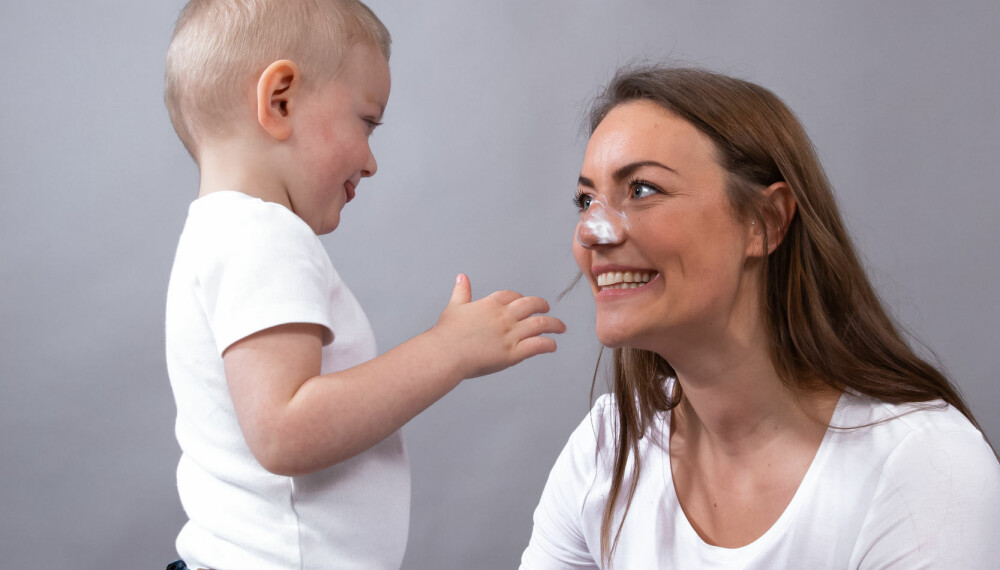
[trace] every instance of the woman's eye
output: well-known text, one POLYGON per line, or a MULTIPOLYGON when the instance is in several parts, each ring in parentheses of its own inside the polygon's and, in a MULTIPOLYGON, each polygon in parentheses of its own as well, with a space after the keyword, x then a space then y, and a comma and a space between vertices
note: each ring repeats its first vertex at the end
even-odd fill
POLYGON ((635 182, 632 186, 631 194, 633 198, 642 198, 660 192, 655 187, 649 184, 641 182, 635 182))
POLYGON ((588 209, 593 201, 593 197, 588 194, 580 193, 575 196, 573 202, 579 210, 584 211, 588 209))

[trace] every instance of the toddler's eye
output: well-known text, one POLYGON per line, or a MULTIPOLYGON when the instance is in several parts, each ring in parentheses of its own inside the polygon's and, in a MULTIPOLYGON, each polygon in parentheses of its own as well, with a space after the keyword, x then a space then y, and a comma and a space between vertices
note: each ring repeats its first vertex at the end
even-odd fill
POLYGON ((367 126, 369 134, 373 133, 376 127, 380 126, 382 123, 373 119, 369 118, 364 118, 363 120, 367 126))
POLYGON ((591 195, 583 193, 579 193, 574 197, 573 202, 580 211, 584 211, 588 209, 593 201, 593 197, 591 195))

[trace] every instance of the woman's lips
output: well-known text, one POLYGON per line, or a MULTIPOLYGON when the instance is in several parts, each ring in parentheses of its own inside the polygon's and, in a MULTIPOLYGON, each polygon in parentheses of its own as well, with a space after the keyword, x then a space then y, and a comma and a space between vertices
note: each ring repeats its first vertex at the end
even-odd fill
POLYGON ((661 275, 657 272, 650 270, 625 270, 621 271, 603 271, 595 275, 598 290, 596 295, 600 297, 608 297, 625 295, 640 292, 648 287, 651 283, 655 283, 661 275))

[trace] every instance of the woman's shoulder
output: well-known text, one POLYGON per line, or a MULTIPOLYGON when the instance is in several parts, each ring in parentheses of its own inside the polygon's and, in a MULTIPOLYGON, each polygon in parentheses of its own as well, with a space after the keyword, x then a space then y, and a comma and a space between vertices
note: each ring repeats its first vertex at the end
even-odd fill
POLYGON ((619 417, 619 407, 617 397, 613 394, 607 393, 599 396, 595 401, 588 415, 578 429, 589 426, 594 435, 599 439, 603 435, 607 435, 616 434, 619 417))
POLYGON ((618 410, 617 399, 615 395, 610 393, 606 393, 599 396, 595 401, 588 415, 588 420, 597 427, 598 425, 604 426, 612 422, 617 418, 618 410))
POLYGON ((957 409, 940 400, 916 403, 894 404, 861 395, 848 393, 844 395, 839 409, 832 423, 842 432, 844 441, 853 441, 855 447, 882 464, 880 471, 883 477, 898 478, 944 478, 954 482, 963 478, 962 469, 971 472, 975 477, 989 473, 1000 481, 1000 463, 981 432, 957 409))
MULTIPOLYGON (((618 401, 615 395, 609 393, 599 396, 595 401, 590 411, 570 437, 568 446, 581 453, 586 453, 608 462, 612 461, 618 441, 618 429, 620 418, 618 401)), ((640 453, 645 453, 647 447, 655 444, 657 448, 666 446, 668 442, 663 436, 667 431, 670 411, 658 412, 648 426, 648 431, 639 441, 640 453)))
POLYGON ((616 398, 611 394, 603 394, 597 398, 589 412, 572 432, 562 452, 563 460, 575 466, 577 470, 591 472, 602 463, 610 463, 614 454, 617 433, 618 409, 616 398))
POLYGON ((850 392, 843 395, 832 422, 836 427, 851 429, 869 427, 873 435, 899 442, 916 437, 923 438, 969 438, 983 440, 982 434, 962 412, 942 400, 896 404, 882 401, 868 396, 850 392))
POLYGON ((908 566, 937 567, 948 560, 948 567, 981 567, 985 551, 994 552, 995 540, 988 536, 1000 521, 1000 463, 982 434, 959 410, 941 401, 904 404, 890 404, 867 397, 847 394, 838 411, 845 424, 836 436, 839 456, 835 464, 841 481, 867 481, 870 487, 866 518, 859 540, 859 552, 876 567, 902 561, 908 566))
POLYGON ((598 397, 587 415, 570 436, 568 445, 581 451, 596 452, 610 445, 613 446, 618 414, 616 398, 613 394, 603 394, 598 397))

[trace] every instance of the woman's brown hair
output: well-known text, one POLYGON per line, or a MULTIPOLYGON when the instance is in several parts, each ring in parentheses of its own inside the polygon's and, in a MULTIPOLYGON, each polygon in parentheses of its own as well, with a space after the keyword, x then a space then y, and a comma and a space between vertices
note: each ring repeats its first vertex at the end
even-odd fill
MULTIPOLYGON (((614 107, 635 100, 651 101, 688 122, 713 141, 719 163, 728 173, 727 195, 738 219, 756 221, 764 230, 764 252, 767 248, 767 228, 775 226, 777 213, 771 210, 761 190, 777 182, 786 182, 797 202, 797 210, 780 245, 763 261, 761 304, 767 327, 772 362, 785 385, 799 394, 822 382, 838 390, 851 390, 891 403, 915 403, 941 399, 962 412, 978 429, 978 424, 957 390, 939 370, 913 352, 883 307, 867 277, 846 230, 829 183, 809 139, 798 120, 777 96, 756 84, 699 69, 652 66, 621 69, 594 103, 589 116, 591 133, 614 107)), ((617 405, 617 430, 612 482, 602 521, 601 558, 609 563, 638 483, 639 469, 638 444, 657 412, 673 409, 683 398, 679 382, 664 382, 675 374, 669 362, 654 352, 625 347, 614 350, 612 391, 617 405), (634 462, 622 517, 612 541, 615 510, 623 491, 626 468, 630 454, 634 462)))

